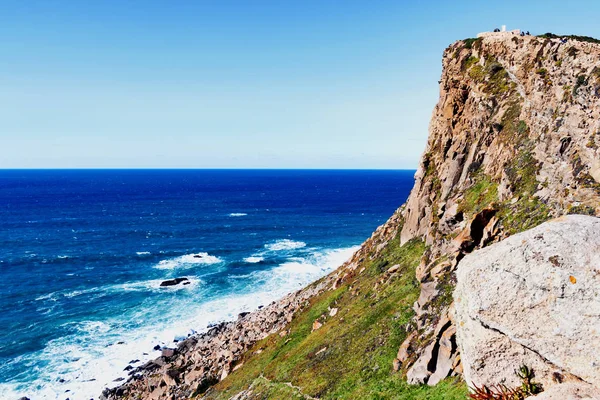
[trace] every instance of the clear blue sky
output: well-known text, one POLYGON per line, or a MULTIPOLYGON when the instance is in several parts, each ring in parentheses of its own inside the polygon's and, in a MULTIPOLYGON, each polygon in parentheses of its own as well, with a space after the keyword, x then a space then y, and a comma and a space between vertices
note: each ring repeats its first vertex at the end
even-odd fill
POLYGON ((180 1, 66 1, 0 0, 0 168, 142 167, 233 168, 414 168, 423 150, 432 109, 437 99, 442 50, 453 41, 505 24, 510 28, 523 28, 537 34, 549 31, 600 37, 600 1, 410 1, 180 1))

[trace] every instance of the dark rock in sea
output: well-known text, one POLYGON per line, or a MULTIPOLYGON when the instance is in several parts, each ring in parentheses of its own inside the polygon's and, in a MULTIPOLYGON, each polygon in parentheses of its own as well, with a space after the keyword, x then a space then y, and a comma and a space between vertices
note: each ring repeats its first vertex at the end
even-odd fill
POLYGON ((63 383, 66 382, 65 379, 60 378, 58 381, 59 383, 63 383))
POLYGON ((155 345, 153 348, 153 350, 157 351, 160 350, 161 350, 161 346, 159 345, 155 345))
POLYGON ((30 400, 30 399, 26 397, 22 397, 18 400, 30 400))
POLYGON ((125 344, 125 342, 121 341, 117 342, 118 345, 125 344))
POLYGON ((196 254, 192 257, 196 258, 200 258, 199 259, 203 258, 203 256, 199 254, 196 254))
POLYGON ((129 365, 125 367, 124 370, 125 371, 129 371, 133 369, 134 368, 130 365, 129 365))
POLYGON ((187 282, 189 285, 189 279, 184 277, 179 277, 181 278, 177 278, 163 281, 160 285, 161 287, 174 286, 180 284, 178 283, 187 282))
POLYGON ((182 283, 184 284, 182 285, 188 285, 192 282, 187 281, 182 283))
POLYGON ((259 311, 261 309, 265 307, 263 305, 259 305, 258 308, 259 311))
POLYGON ((139 359, 135 359, 128 362, 130 363, 127 364, 132 364, 136 363, 140 361, 139 359))
POLYGON ((113 382, 119 382, 125 380, 125 378, 121 377, 114 379, 113 382))

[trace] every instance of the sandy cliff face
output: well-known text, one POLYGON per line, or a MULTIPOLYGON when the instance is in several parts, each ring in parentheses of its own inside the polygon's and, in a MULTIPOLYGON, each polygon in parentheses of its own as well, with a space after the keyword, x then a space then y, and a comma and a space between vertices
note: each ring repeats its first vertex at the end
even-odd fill
POLYGON ((434 384, 453 371, 461 372, 460 358, 455 344, 450 295, 455 281, 454 272, 464 255, 488 244, 537 225, 547 219, 569 213, 600 214, 600 51, 600 45, 576 40, 549 39, 498 32, 476 40, 459 41, 447 48, 443 57, 443 72, 440 83, 440 99, 433 112, 427 146, 416 175, 416 182, 406 205, 401 239, 403 243, 420 236, 430 245, 416 276, 421 283, 421 296, 415 305, 414 333, 400 348, 398 359, 410 382, 434 384))

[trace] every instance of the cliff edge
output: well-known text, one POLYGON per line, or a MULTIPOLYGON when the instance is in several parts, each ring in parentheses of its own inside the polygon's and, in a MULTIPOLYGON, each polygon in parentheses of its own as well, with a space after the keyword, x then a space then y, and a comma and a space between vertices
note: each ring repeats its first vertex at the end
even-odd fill
POLYGON ((429 137, 409 199, 345 264, 328 276, 266 308, 213 328, 208 332, 180 343, 177 349, 166 349, 160 358, 130 372, 127 383, 103 393, 103 398, 154 399, 208 398, 212 399, 313 398, 420 398, 461 399, 468 394, 462 371, 473 371, 460 354, 453 298, 457 272, 464 260, 474 259, 477 251, 564 214, 600 215, 600 44, 580 40, 497 33, 455 42, 444 51, 439 101, 431 119, 429 137))

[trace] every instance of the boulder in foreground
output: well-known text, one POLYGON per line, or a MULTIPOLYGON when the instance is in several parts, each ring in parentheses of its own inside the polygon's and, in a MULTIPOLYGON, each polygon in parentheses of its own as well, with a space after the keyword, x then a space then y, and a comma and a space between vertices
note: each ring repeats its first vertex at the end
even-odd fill
POLYGON ((542 383, 546 389, 565 382, 589 383, 600 394, 600 321, 600 219, 588 216, 572 215, 553 220, 468 255, 460 262, 457 273, 457 285, 454 294, 458 342, 464 369, 464 378, 470 386, 504 384, 515 387, 521 383, 513 371, 524 364, 534 369, 537 381, 542 383))

